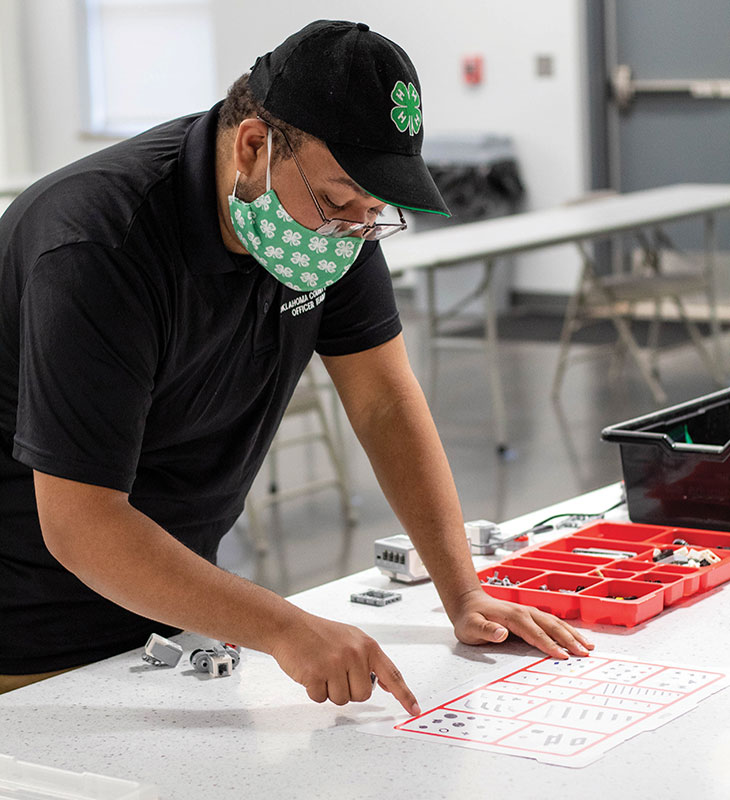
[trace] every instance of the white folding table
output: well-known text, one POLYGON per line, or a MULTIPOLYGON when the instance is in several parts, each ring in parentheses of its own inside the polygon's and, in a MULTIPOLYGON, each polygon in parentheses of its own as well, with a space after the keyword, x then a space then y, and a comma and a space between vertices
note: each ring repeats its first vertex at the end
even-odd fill
MULTIPOLYGON (((156 785, 165 800, 235 797, 268 798, 423 798, 514 798, 559 797, 569 800, 608 796, 628 800, 691 797, 725 800, 730 796, 730 690, 720 691, 679 719, 616 747, 594 763, 581 769, 568 769, 523 758, 418 741, 369 735, 356 730, 364 723, 393 716, 402 721, 408 717, 392 697, 377 689, 369 702, 341 707, 311 702, 302 688, 285 676, 271 657, 246 650, 232 677, 215 679, 198 674, 186 663, 192 649, 208 644, 201 637, 186 633, 176 639, 185 647, 184 661, 175 669, 155 668, 141 661, 142 648, 0 696, 0 752, 27 761, 76 772, 86 771, 156 785)), ((290 597, 291 602, 313 613, 355 625, 374 637, 402 672, 425 711, 432 698, 520 655, 540 653, 511 637, 505 644, 473 647, 458 643, 432 583, 399 586, 372 568, 290 597), (386 587, 402 592, 402 601, 381 608, 350 603, 350 593, 386 587)), ((598 624, 586 632, 600 651, 647 661, 662 660, 706 668, 730 664, 730 586, 726 585, 675 606, 633 629, 598 624)), ((503 524, 505 531, 520 531, 557 512, 596 512, 608 508, 619 498, 619 485, 615 484, 503 524)), ((476 567, 487 565, 489 557, 475 557, 476 567)))
MULTIPOLYGON (((507 442, 504 401, 497 359, 497 322, 490 285, 497 260, 501 257, 567 243, 577 244, 583 258, 587 258, 586 243, 617 234, 658 228, 667 223, 700 216, 704 222, 705 250, 705 268, 708 274, 713 275, 716 246, 715 219, 719 212, 730 210, 730 184, 679 184, 600 198, 587 203, 531 212, 433 230, 410 236, 394 237, 383 241, 382 246, 392 274, 397 276, 412 270, 425 270, 427 275, 429 327, 433 346, 444 343, 438 337, 438 323, 456 311, 437 314, 435 298, 435 271, 477 259, 484 261, 484 278, 468 299, 478 296, 483 297, 486 331, 485 343, 499 449, 504 452, 507 442)), ((710 295, 711 315, 716 341, 719 333, 714 298, 710 295)), ((652 377, 647 367, 639 361, 639 367, 651 386, 652 377)), ((715 357, 720 358, 719 348, 715 357)))

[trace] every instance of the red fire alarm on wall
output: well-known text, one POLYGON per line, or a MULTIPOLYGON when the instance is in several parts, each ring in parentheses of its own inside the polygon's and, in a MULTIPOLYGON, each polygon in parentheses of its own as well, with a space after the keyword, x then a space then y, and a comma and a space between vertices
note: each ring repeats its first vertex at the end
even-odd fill
POLYGON ((478 54, 464 56, 462 60, 462 72, 464 82, 469 85, 479 85, 483 82, 484 62, 483 56, 478 54))

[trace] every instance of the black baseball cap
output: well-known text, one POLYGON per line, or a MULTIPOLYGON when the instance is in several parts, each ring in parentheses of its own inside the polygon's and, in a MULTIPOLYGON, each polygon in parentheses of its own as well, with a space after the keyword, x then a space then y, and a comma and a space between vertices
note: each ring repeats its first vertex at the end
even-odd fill
POLYGON ((423 129, 420 85, 415 68, 403 49, 362 22, 319 20, 309 24, 267 54, 258 58, 251 69, 249 85, 255 98, 275 117, 324 141, 335 159, 347 174, 369 194, 390 205, 451 216, 421 156, 423 129))

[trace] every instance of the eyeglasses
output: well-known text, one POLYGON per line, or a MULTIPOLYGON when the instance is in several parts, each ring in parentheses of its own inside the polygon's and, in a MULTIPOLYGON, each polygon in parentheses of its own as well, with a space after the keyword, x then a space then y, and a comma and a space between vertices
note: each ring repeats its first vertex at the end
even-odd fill
POLYGON ((407 224, 400 208, 396 207, 400 221, 396 223, 376 223, 370 224, 335 218, 331 219, 326 217, 285 133, 280 127, 259 116, 258 119, 281 133, 290 151, 296 165, 322 220, 322 224, 316 229, 316 233, 337 238, 359 235, 366 240, 378 240, 383 239, 407 228, 407 224))

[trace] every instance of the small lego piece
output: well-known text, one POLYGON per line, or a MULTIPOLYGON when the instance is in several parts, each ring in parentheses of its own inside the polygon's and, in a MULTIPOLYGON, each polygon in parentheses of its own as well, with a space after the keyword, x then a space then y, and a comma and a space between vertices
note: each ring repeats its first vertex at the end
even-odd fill
POLYGON ((205 649, 200 648, 193 651, 190 657, 190 663, 196 671, 209 674, 214 677, 221 677, 230 676, 240 660, 238 648, 234 645, 221 642, 221 646, 205 649))
POLYGON ((482 581, 482 584, 487 585, 494 585, 507 587, 520 585, 520 581, 512 581, 507 574, 502 578, 499 577, 499 573, 495 570, 494 574, 484 581, 482 581))
POLYGON ((175 667, 179 662, 183 652, 183 648, 178 644, 155 633, 152 633, 149 638, 145 646, 142 659, 153 666, 164 666, 175 667))
MULTIPOLYGON (((672 558, 660 559, 664 562, 674 563, 690 567, 698 568, 708 566, 721 560, 718 556, 709 549, 700 550, 686 546, 682 546, 672 553, 672 558)), ((653 560, 658 561, 657 557, 653 560)))
POLYGON ((381 607, 394 602, 398 601, 402 599, 402 595, 396 592, 376 589, 371 589, 364 592, 351 594, 350 601, 353 602, 377 606, 381 607))

